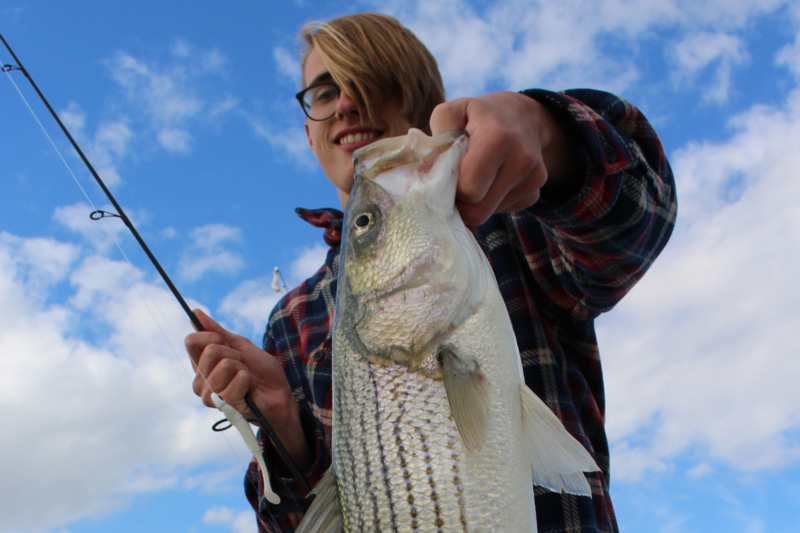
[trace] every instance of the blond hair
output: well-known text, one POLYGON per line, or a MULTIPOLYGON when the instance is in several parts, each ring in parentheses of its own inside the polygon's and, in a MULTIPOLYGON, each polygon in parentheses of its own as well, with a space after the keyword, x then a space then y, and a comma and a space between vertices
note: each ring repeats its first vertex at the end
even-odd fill
POLYGON ((444 88, 437 64, 432 55, 413 33, 390 16, 374 13, 360 13, 339 17, 326 23, 312 22, 302 28, 301 35, 307 45, 301 64, 304 70, 308 55, 312 49, 316 50, 329 70, 331 76, 345 94, 364 108, 370 118, 374 109, 394 96, 399 99, 401 114, 415 127, 429 132, 429 119, 434 107, 445 100, 444 88))

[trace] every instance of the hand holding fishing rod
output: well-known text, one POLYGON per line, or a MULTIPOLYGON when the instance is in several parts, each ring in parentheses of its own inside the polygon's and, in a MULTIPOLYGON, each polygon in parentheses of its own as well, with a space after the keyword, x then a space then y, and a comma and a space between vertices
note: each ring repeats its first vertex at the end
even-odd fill
POLYGON ((252 402, 262 406, 269 415, 272 427, 294 462, 303 471, 310 465, 311 458, 301 424, 298 404, 294 397, 282 366, 275 357, 259 348, 248 339, 227 330, 200 310, 193 311, 205 329, 186 336, 186 348, 198 372, 193 383, 194 392, 202 398, 204 405, 215 407, 214 393, 218 393, 239 412, 250 418, 251 404, 247 402, 248 396, 252 402))
MULTIPOLYGON (((196 376, 195 381, 195 391, 198 392, 198 380, 206 382, 200 388, 206 405, 220 408, 233 426, 237 428, 250 449, 257 457, 261 466, 265 486, 270 487, 262 450, 258 446, 249 424, 245 423, 240 413, 244 412, 252 415, 252 420, 261 427, 264 439, 271 443, 289 470, 307 494, 311 491, 301 472, 271 426, 249 394, 249 380, 238 378, 233 389, 219 391, 224 394, 217 394, 218 389, 213 389, 206 379, 207 374, 195 363, 196 376), (227 403, 221 399, 228 394, 237 401, 227 403), (230 408, 237 405, 236 409, 238 416, 230 408), (212 392, 217 397, 212 399, 212 392)), ((199 335, 207 329, 188 305, 134 226, 70 133, 1 33, 0 38, 17 65, 3 65, 3 71, 17 70, 22 72, 72 145, 94 178, 116 210, 116 214, 128 228, 187 315, 198 332, 192 335, 199 335)), ((236 346, 245 347, 248 354, 253 349, 261 351, 243 337, 234 336, 222 328, 214 321, 203 315, 207 324, 217 329, 210 334, 217 335, 221 341, 226 334, 238 338, 226 337, 236 346)), ((266 355, 267 366, 275 367, 272 375, 281 377, 285 383, 276 383, 276 390, 281 390, 294 400, 282 369, 273 356, 266 355)), ((267 496, 272 503, 276 503, 277 496, 270 490, 267 496)), ((192 357, 193 362, 197 363, 200 353, 192 357)), ((303 458, 302 450, 294 455, 303 458)), ((96 218, 93 212, 92 219, 103 218, 103 214, 96 218)), ((296 402, 294 402, 295 410, 299 413, 296 402)), ((297 423, 299 428, 299 414, 297 414, 297 423)), ((282 434, 293 434, 284 430, 282 434)), ((302 427, 299 434, 302 436, 302 427)), ((238 371, 234 377, 239 376, 238 371)))

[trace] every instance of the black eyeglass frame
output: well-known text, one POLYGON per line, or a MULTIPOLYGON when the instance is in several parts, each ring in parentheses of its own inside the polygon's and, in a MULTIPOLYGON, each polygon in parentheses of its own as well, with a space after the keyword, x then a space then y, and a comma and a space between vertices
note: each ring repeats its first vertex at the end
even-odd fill
POLYGON ((307 118, 314 121, 323 121, 328 119, 335 115, 336 112, 335 108, 328 117, 320 118, 315 118, 311 116, 307 107, 304 101, 305 94, 310 90, 322 86, 331 86, 336 90, 337 100, 341 94, 341 87, 336 83, 330 80, 313 84, 303 89, 295 95, 300 105, 300 106, 307 118))

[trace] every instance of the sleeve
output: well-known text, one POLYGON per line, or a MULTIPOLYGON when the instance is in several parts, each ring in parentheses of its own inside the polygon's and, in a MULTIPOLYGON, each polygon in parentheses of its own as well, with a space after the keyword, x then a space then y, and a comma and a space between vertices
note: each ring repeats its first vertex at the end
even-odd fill
MULTIPOLYGON (((308 497, 298 481, 292 477, 277 452, 269 442, 265 442, 261 431, 259 431, 259 440, 265 450, 265 458, 270 474, 270 483, 274 491, 281 499, 280 504, 274 505, 263 501, 264 505, 260 506, 264 490, 260 469, 254 458, 250 462, 244 483, 246 496, 256 513, 259 528, 259 532, 280 532, 293 531, 301 520, 312 500, 308 497)), ((331 461, 323 424, 311 414, 314 410, 307 399, 306 393, 308 376, 303 367, 302 358, 295 354, 289 354, 276 343, 273 337, 273 327, 276 323, 271 316, 270 323, 264 336, 263 349, 269 353, 276 355, 286 371, 289 382, 300 405, 301 420, 306 439, 315 459, 311 466, 304 474, 305 481, 312 489, 330 466, 331 461)), ((284 320, 277 323, 282 324, 284 320)))
MULTIPOLYGON (((306 496, 299 483, 286 472, 280 458, 270 445, 266 444, 266 461, 270 470, 270 483, 273 489, 281 498, 281 503, 277 505, 266 503, 260 508, 261 498, 264 492, 260 469, 254 458, 250 462, 245 478, 245 490, 247 498, 256 513, 260 532, 279 533, 293 530, 297 527, 311 502, 306 496)), ((324 438, 316 432, 313 418, 305 411, 300 410, 304 432, 316 459, 304 476, 306 483, 313 488, 317 483, 330 465, 330 454, 327 450, 324 438)), ((259 439, 264 446, 261 433, 259 431, 259 439)))
POLYGON ((589 319, 612 308, 644 274, 666 244, 674 226, 677 210, 677 202, 673 175, 659 138, 641 111, 623 99, 601 91, 581 89, 558 93, 537 89, 522 92, 541 102, 554 112, 574 140, 583 171, 575 195, 560 201, 549 200, 544 194, 538 202, 526 210, 512 214, 513 222, 527 260, 537 282, 550 301, 578 319, 589 319))

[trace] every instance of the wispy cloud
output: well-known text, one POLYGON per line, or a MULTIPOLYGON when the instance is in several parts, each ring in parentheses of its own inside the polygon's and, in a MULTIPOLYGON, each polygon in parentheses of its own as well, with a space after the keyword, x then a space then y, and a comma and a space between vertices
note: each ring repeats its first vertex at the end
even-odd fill
POLYGON ((228 246, 235 245, 241 242, 242 236, 240 229, 222 224, 210 224, 193 229, 191 233, 191 242, 184 253, 179 270, 180 276, 187 281, 195 281, 210 273, 227 274, 233 274, 239 271, 244 265, 244 261, 240 253, 229 249, 228 246))
POLYGON ((677 71, 673 74, 677 79, 693 81, 702 72, 706 70, 712 70, 709 85, 703 96, 705 101, 718 104, 728 101, 732 83, 732 68, 749 59, 744 42, 741 38, 734 35, 723 33, 700 32, 696 34, 687 35, 675 47, 673 53, 674 59, 677 64, 677 71))
MULTIPOLYGON (((241 331, 257 336, 262 335, 270 312, 284 293, 277 293, 271 288, 272 276, 252 280, 248 280, 241 283, 222 300, 219 311, 241 331)), ((319 244, 309 247, 304 247, 290 264, 288 269, 280 269, 290 289, 315 273, 323 264, 329 250, 327 246, 319 244)))
MULTIPOLYGON (((787 67, 799 80, 800 78, 800 33, 798 33, 795 38, 794 42, 782 48, 776 57, 776 64, 787 67)), ((797 17, 800 18, 800 10, 799 8, 797 17)))
POLYGON ((299 51, 293 52, 283 47, 275 47, 273 50, 273 58, 275 62, 278 73, 290 81, 294 87, 300 88, 300 77, 301 79, 300 64, 301 56, 299 51))
POLYGON ((129 105, 133 105, 155 135, 162 148, 176 152, 187 152, 191 150, 192 138, 190 130, 195 124, 203 122, 205 116, 213 115, 217 118, 238 106, 238 99, 231 95, 207 90, 208 81, 214 78, 224 78, 227 58, 217 49, 203 50, 184 40, 175 40, 170 48, 171 60, 164 61, 148 60, 136 57, 129 52, 119 51, 107 62, 112 77, 122 90, 129 105))
POLYGON ((330 249, 329 247, 320 243, 315 243, 313 246, 304 248, 290 266, 290 278, 289 282, 295 284, 306 279, 315 273, 323 264, 330 249))
MULTIPOLYGON (((298 128, 296 122, 290 124, 287 119, 277 122, 273 119, 265 119, 252 114, 247 114, 246 117, 256 134, 268 142, 278 157, 296 164, 302 168, 309 170, 319 168, 311 153, 307 138, 302 129, 298 128)), ((297 107, 297 113, 302 114, 296 102, 292 102, 292 107, 297 107)))
POLYGON ((80 104, 74 101, 59 112, 59 116, 82 148, 105 183, 112 187, 122 182, 121 168, 135 147, 149 144, 149 139, 154 138, 161 149, 177 153, 191 152, 194 137, 191 131, 204 124, 209 128, 239 106, 239 99, 215 86, 211 81, 225 78, 227 58, 217 49, 201 50, 186 41, 176 39, 170 50, 170 60, 144 60, 124 51, 117 51, 106 63, 113 79, 121 89, 126 103, 114 102, 109 106, 112 117, 87 117, 80 104), (125 112, 120 109, 134 109, 136 112, 125 112))
MULTIPOLYGON (((66 109, 59 112, 60 118, 81 147, 97 172, 107 185, 114 186, 122 182, 118 168, 122 160, 128 155, 133 138, 133 133, 125 117, 113 120, 104 120, 97 127, 94 134, 86 133, 86 125, 87 119, 84 112, 77 103, 71 102, 66 109)), ((69 154, 74 154, 70 149, 69 154)), ((77 154, 74 158, 77 162, 77 154)))
MULTIPOLYGON (((127 237, 128 230, 119 218, 114 217, 97 220, 90 218, 93 209, 86 203, 78 203, 70 205, 57 207, 54 212, 53 219, 64 227, 78 234, 82 239, 91 244, 94 249, 99 252, 105 251, 116 242, 120 242, 127 237)), ((142 212, 133 210, 130 214, 126 213, 132 220, 146 220, 146 215, 142 212)), ((114 209, 109 205, 100 205, 94 207, 113 213, 114 209)))
POLYGON ((207 510, 203 516, 203 523, 224 526, 229 526, 231 533, 245 533, 252 530, 254 523, 253 515, 251 511, 237 511, 227 507, 221 507, 217 506, 207 510))
POLYGON ((242 334, 251 335, 254 339, 263 334, 270 311, 283 295, 282 293, 276 293, 271 287, 271 278, 264 277, 254 280, 249 280, 239 283, 235 289, 224 297, 220 305, 220 311, 226 319, 231 322, 235 330, 242 332, 242 334))
MULTIPOLYGON (((439 60, 449 97, 479 94, 490 82, 514 90, 535 86, 559 88, 589 86, 624 93, 641 77, 640 67, 651 59, 641 56, 641 43, 665 31, 675 32, 684 43, 681 58, 687 62, 714 62, 715 70, 705 86, 714 101, 724 101, 730 89, 730 73, 733 66, 747 58, 734 33, 756 17, 773 11, 789 3, 784 0, 761 2, 714 0, 706 2, 675 1, 659 2, 597 2, 589 0, 532 3, 521 0, 502 0, 476 7, 465 0, 445 3, 378 1, 370 3, 380 9, 395 14, 425 42, 439 60), (700 50, 692 50, 691 45, 700 45, 700 50)), ((677 60, 668 76, 686 75, 686 65, 677 60)))

